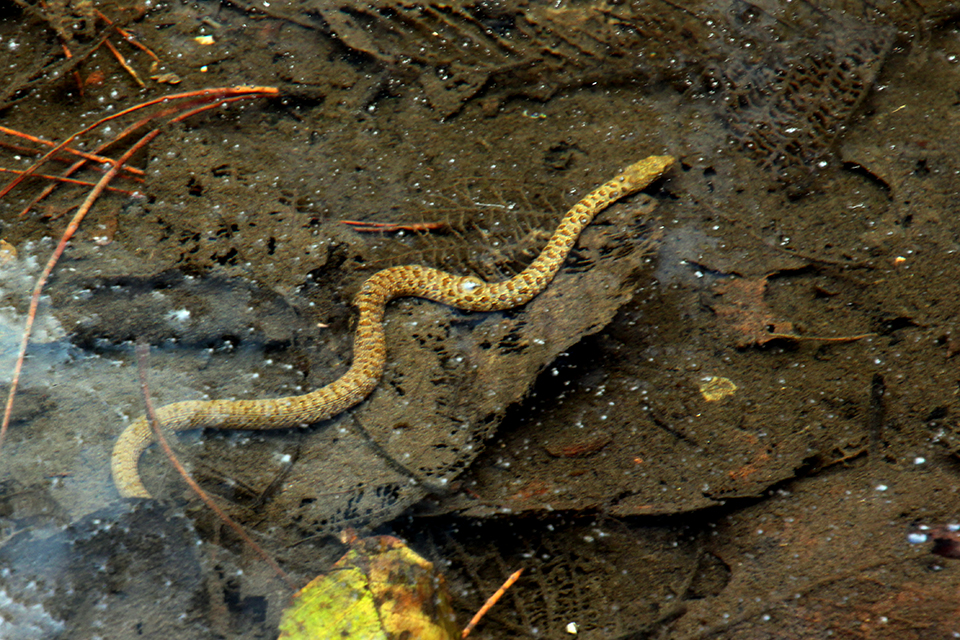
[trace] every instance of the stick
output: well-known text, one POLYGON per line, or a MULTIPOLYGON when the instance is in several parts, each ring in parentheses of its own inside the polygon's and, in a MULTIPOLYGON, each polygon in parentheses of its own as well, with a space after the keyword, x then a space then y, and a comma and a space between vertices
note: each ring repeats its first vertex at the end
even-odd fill
POLYGON ((466 639, 480 620, 499 600, 505 593, 508 588, 513 585, 520 576, 524 569, 519 569, 511 575, 497 591, 491 596, 474 616, 462 632, 461 639, 466 639))
POLYGON ((136 349, 138 373, 146 409, 146 414, 159 444, 174 467, 191 488, 207 506, 247 544, 262 560, 266 562, 285 583, 294 591, 299 588, 275 560, 253 541, 243 528, 229 517, 202 489, 190 475, 180 462, 167 441, 155 412, 149 391, 146 362, 149 350, 148 345, 138 341, 136 349))

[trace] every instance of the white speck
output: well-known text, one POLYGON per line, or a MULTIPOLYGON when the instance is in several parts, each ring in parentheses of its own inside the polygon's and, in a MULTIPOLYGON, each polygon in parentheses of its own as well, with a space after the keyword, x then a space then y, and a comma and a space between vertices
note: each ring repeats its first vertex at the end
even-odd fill
POLYGON ((914 464, 919 465, 924 464, 926 461, 924 457, 919 456, 914 459, 914 464))
POLYGON ((187 321, 190 317, 190 312, 185 308, 177 310, 171 311, 167 316, 172 320, 182 323, 187 321))
POLYGON ((883 492, 888 490, 888 486, 884 484, 880 484, 875 487, 875 490, 883 492))
POLYGON ((571 622, 566 625, 565 629, 567 634, 574 635, 578 635, 578 626, 576 622, 571 622))
POLYGON ((911 544, 921 544, 927 542, 928 538, 927 534, 919 533, 910 533, 907 537, 908 542, 911 544))

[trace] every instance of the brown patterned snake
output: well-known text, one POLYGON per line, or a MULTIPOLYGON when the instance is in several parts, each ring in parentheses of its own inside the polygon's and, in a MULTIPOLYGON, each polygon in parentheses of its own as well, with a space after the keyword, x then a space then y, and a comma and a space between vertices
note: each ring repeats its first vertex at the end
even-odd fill
MULTIPOLYGON (((460 309, 476 311, 498 311, 520 306, 537 296, 555 276, 582 231, 598 213, 619 199, 642 189, 658 178, 675 160, 668 156, 652 156, 632 165, 619 175, 591 192, 568 211, 543 250, 530 266, 509 280, 497 283, 488 283, 471 276, 457 276, 431 268, 411 265, 388 268, 377 272, 364 283, 353 301, 359 312, 354 342, 352 365, 342 377, 317 390, 303 395, 273 399, 192 401, 180 402, 161 407, 156 413, 159 420, 172 432, 206 427, 257 430, 288 428, 314 423, 334 416, 362 401, 379 383, 387 359, 383 321, 386 304, 394 298, 409 296, 428 299, 460 309)), ((112 456, 112 474, 115 485, 123 497, 151 497, 139 478, 137 466, 141 454, 155 439, 146 417, 141 417, 126 428, 116 442, 112 456)))

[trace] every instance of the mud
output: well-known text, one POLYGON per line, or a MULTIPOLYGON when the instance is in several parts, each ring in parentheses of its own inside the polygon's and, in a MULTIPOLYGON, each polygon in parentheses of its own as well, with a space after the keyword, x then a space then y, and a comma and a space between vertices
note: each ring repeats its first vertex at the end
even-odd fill
MULTIPOLYGON (((528 571, 475 633, 476 638, 564 638, 571 622, 585 638, 945 638, 956 634, 957 559, 934 555, 929 530, 956 521, 958 497, 958 156, 953 138, 960 39, 949 6, 752 6, 670 8, 639 2, 614 7, 384 3, 377 7, 289 2, 260 7, 232 4, 96 5, 158 54, 159 66, 81 5, 13 4, 0 9, 2 125, 56 140, 109 113, 171 92, 240 84, 280 87, 280 98, 237 103, 166 128, 132 164, 146 169, 140 198, 104 195, 70 244, 45 291, 2 457, 0 609, 13 637, 271 637, 291 592, 190 493, 158 450, 145 455, 140 469, 159 502, 122 502, 109 481, 109 451, 122 426, 142 413, 132 340, 150 343, 150 389, 156 403, 207 397, 265 397, 304 392, 337 378, 351 358, 352 294, 377 268, 411 261, 492 278, 509 277, 534 257, 565 208, 632 160, 667 152, 680 160, 661 183, 599 217, 548 291, 522 310, 470 315, 415 299, 394 303, 388 312, 389 370, 370 399, 338 419, 306 429, 272 433, 200 431, 180 437, 176 450, 202 484, 301 585, 330 566, 342 550, 331 535, 348 525, 401 535, 445 572, 463 621, 520 565, 528 571), (343 219, 405 225, 414 231, 357 233, 343 219), (147 86, 141 90, 99 39, 110 38, 147 86), (731 396, 708 400, 703 385, 718 378, 736 385, 731 396), (546 50, 550 63, 533 73, 530 65, 546 50), (175 88, 149 79, 175 73, 175 88)), ((44 185, 37 180, 0 199, 0 236, 18 249, 16 261, 0 266, 0 366, 11 372, 32 284, 86 188, 64 185, 23 218, 17 214, 44 185)), ((32 155, 4 147, 0 167, 25 170, 32 155)))

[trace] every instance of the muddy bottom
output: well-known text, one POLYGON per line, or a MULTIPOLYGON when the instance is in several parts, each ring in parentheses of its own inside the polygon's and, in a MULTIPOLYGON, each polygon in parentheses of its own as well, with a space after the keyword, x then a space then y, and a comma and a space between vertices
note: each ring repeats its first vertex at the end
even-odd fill
MULTIPOLYGON (((534 261, 567 208, 628 164, 654 154, 678 158, 660 181, 604 211, 584 232, 555 280, 530 304, 500 312, 470 313, 412 297, 391 303, 386 314, 387 366, 379 386, 352 410, 302 428, 256 431, 193 429, 173 439, 174 450, 192 476, 301 587, 345 553, 336 536, 345 529, 399 536, 445 575, 461 627, 515 569, 526 570, 471 638, 946 638, 958 635, 958 512, 960 251, 960 162, 953 115, 960 83, 960 37, 949 7, 694 3, 686 8, 640 0, 619 4, 331 3, 95 3, 112 25, 86 5, 17 3, 0 8, 0 125, 45 140, 60 141, 104 117, 161 97, 235 85, 277 88, 275 97, 248 98, 166 124, 117 177, 81 223, 43 289, 3 448, 0 481, 0 636, 15 638, 272 638, 293 590, 195 495, 158 446, 145 452, 138 469, 154 499, 122 499, 110 477, 110 455, 118 434, 145 411, 133 343, 149 344, 148 388, 156 406, 184 400, 277 398, 305 393, 337 380, 350 366, 355 320, 351 300, 367 277, 391 265, 422 264, 490 280, 508 279, 534 261)), ((108 165, 100 162, 35 203, 51 180, 34 176, 0 198, 0 390, 8 392, 34 286, 72 216, 108 165)), ((186 102, 170 102, 120 118, 81 136, 72 146, 116 158, 161 120, 100 149, 139 118, 186 102)), ((25 172, 37 159, 37 141, 3 132, 0 169, 25 172)), ((60 174, 74 158, 62 157, 39 171, 60 174)))

